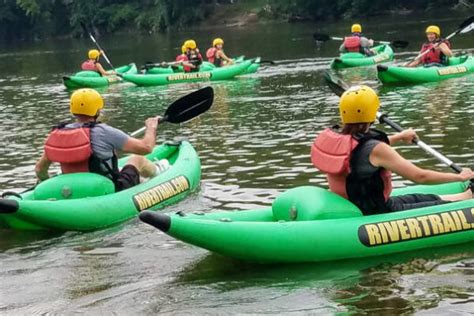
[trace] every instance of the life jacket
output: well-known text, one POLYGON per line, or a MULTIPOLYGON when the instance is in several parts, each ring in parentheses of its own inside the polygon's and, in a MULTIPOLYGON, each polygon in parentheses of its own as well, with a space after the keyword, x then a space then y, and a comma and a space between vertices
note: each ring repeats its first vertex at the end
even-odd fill
POLYGON ((206 56, 209 62, 214 64, 215 58, 217 51, 218 50, 214 47, 212 47, 208 49, 206 53, 206 56))
POLYGON ((359 174, 355 172, 357 168, 354 168, 353 162, 366 142, 373 139, 389 143, 388 137, 385 133, 372 129, 368 133, 355 136, 349 135, 342 135, 337 130, 338 126, 331 129, 325 129, 315 140, 311 149, 311 159, 314 166, 327 175, 330 191, 331 191, 349 200, 361 209, 365 215, 387 211, 386 201, 388 200, 392 189, 391 180, 391 172, 385 169, 380 168, 370 176, 359 174))
POLYGON ((96 66, 96 61, 89 59, 82 63, 81 68, 83 70, 89 71, 93 71, 98 72, 98 70, 96 66))
POLYGON ((90 131, 99 123, 92 122, 83 124, 79 127, 75 128, 70 128, 66 127, 67 123, 60 124, 54 127, 48 136, 44 146, 46 156, 49 161, 60 163, 61 167, 62 173, 90 172, 99 174, 111 178, 116 183, 119 173, 117 156, 114 154, 111 159, 112 167, 109 165, 108 160, 102 160, 94 155, 91 144, 90 131))
POLYGON ((176 57, 176 61, 178 62, 187 60, 187 58, 185 54, 181 54, 176 57))
POLYGON ((424 64, 433 64, 431 63, 446 64, 447 60, 446 56, 442 53, 440 49, 435 49, 435 45, 440 45, 438 44, 445 43, 450 49, 451 47, 449 40, 441 39, 433 43, 430 42, 424 43, 421 49, 420 53, 422 53, 426 51, 428 51, 429 52, 422 56, 421 61, 424 64))
POLYGON ((343 41, 344 46, 348 52, 360 52, 361 50, 360 40, 360 36, 356 35, 352 35, 344 38, 344 43, 343 41))
POLYGON ((199 67, 202 63, 202 61, 203 59, 201 54, 196 52, 192 52, 190 51, 186 53, 186 55, 185 59, 182 60, 184 61, 188 61, 194 65, 198 67, 194 68, 192 68, 185 66, 183 67, 185 72, 197 72, 199 71, 199 67))

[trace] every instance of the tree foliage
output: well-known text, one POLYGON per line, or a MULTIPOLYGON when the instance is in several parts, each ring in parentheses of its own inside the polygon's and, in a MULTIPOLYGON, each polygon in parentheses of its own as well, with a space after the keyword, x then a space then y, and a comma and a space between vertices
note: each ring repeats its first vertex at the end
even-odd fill
MULTIPOLYGON (((167 30, 171 28, 183 29, 192 27, 193 23, 203 20, 224 4, 243 2, 248 6, 253 0, 0 0, 0 40, 29 39, 60 36, 77 36, 83 33, 80 25, 83 21, 96 32, 101 33, 121 31, 154 33, 167 30)), ((255 0, 255 5, 262 6, 261 11, 269 17, 294 16, 300 16, 311 19, 322 19, 369 15, 386 10, 411 9, 427 9, 449 7, 465 3, 474 5, 473 0, 400 0, 396 1, 380 0, 266 0, 264 7, 261 0, 255 0)))

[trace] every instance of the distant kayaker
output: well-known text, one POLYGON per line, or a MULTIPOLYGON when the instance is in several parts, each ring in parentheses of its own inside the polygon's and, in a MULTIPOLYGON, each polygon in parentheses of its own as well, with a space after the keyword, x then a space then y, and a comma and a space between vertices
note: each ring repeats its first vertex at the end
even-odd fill
POLYGON ((189 40, 185 41, 184 46, 186 49, 185 57, 183 57, 183 60, 182 64, 185 72, 195 72, 199 71, 200 66, 202 63, 203 59, 201 54, 200 53, 196 43, 194 40, 189 40))
POLYGON ((187 50, 187 49, 183 43, 183 46, 181 48, 181 54, 177 56, 175 60, 177 61, 175 62, 181 62, 186 60, 187 58, 186 54, 187 50))
POLYGON ((109 71, 105 71, 103 67, 99 62, 100 56, 103 53, 96 49, 93 49, 88 51, 88 59, 82 63, 81 68, 82 70, 93 71, 97 72, 103 76, 113 75, 117 73, 113 70, 109 71))
POLYGON ((220 38, 215 38, 212 43, 212 47, 208 49, 206 53, 206 57, 207 57, 209 62, 213 64, 217 67, 220 67, 233 64, 233 60, 226 56, 226 55, 223 50, 224 41, 220 38))
POLYGON ((375 54, 370 48, 373 46, 374 42, 373 40, 366 37, 362 35, 362 28, 360 24, 353 24, 351 27, 351 35, 344 38, 344 43, 340 46, 339 51, 342 53, 352 52, 356 52, 361 53, 367 56, 371 56, 375 54))
POLYGON ((431 194, 412 194, 390 197, 392 189, 391 172, 419 184, 432 184, 465 181, 474 178, 474 174, 471 169, 466 168, 459 174, 438 172, 419 168, 401 156, 390 146, 401 141, 409 144, 418 136, 411 128, 389 137, 383 132, 370 128, 376 119, 376 114, 379 108, 379 99, 374 90, 367 86, 355 86, 345 92, 340 99, 339 110, 343 124, 342 128, 336 127, 326 129, 315 139, 311 152, 311 156, 314 166, 327 175, 330 190, 348 199, 361 209, 364 215, 398 211, 430 206, 456 201, 469 199, 473 198, 471 190, 458 194, 440 196, 431 194))
POLYGON ((412 62, 407 65, 407 67, 415 67, 421 64, 425 66, 440 66, 447 65, 448 61, 448 57, 452 57, 453 55, 451 48, 450 42, 448 40, 441 38, 441 32, 439 26, 432 25, 428 26, 425 32, 428 41, 422 45, 421 49, 420 54, 429 51, 420 58, 416 59, 412 62))
POLYGON ((36 164, 35 171, 40 182, 49 178, 48 169, 52 162, 59 162, 63 173, 86 172, 97 173, 108 177, 114 181, 116 191, 124 190, 140 183, 140 176, 147 178, 155 176, 163 167, 154 164, 142 156, 151 152, 155 146, 158 118, 149 118, 145 121, 146 129, 144 137, 140 139, 134 138, 117 129, 97 121, 99 115, 104 103, 102 96, 96 91, 92 89, 79 89, 72 94, 70 102, 70 112, 76 117, 76 122, 68 124, 62 124, 53 129, 45 141, 44 152, 36 164), (135 154, 131 156, 124 167, 120 170, 118 169, 116 151, 135 154))

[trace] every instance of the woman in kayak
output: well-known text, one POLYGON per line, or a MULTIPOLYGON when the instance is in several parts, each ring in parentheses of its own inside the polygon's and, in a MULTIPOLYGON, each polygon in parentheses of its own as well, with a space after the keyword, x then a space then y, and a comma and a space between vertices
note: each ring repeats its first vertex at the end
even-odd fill
POLYGON ((108 177, 114 182, 116 191, 124 190, 140 183, 140 176, 148 178, 156 176, 163 168, 161 161, 159 167, 141 155, 149 154, 155 146, 156 140, 156 132, 158 124, 158 118, 148 118, 145 122, 146 129, 144 137, 140 139, 131 137, 122 131, 97 121, 100 111, 103 107, 104 102, 100 94, 92 89, 79 89, 72 94, 70 102, 70 112, 76 117, 76 122, 68 124, 62 124, 53 129, 45 141, 44 152, 36 164, 35 172, 40 181, 49 179, 48 170, 52 162, 57 162, 61 164, 62 173, 87 172, 97 173, 108 177), (118 169, 116 151, 134 154, 128 160, 125 166, 120 170, 118 169))
POLYGON ((363 36, 362 33, 362 28, 360 24, 353 24, 351 27, 351 35, 344 38, 344 43, 340 46, 339 50, 341 53, 356 52, 361 53, 367 56, 373 56, 374 52, 369 49, 374 45, 374 41, 363 36))
POLYGON ((441 32, 439 26, 432 25, 428 26, 425 32, 427 37, 427 42, 423 44, 421 49, 420 54, 427 52, 420 58, 415 59, 415 60, 407 65, 407 67, 415 67, 421 64, 425 66, 442 66, 448 64, 448 57, 454 56, 451 50, 451 46, 448 40, 441 38, 441 32))
POLYGON ((213 47, 209 48, 206 53, 206 57, 207 57, 209 62, 213 64, 217 67, 220 67, 233 64, 233 60, 226 56, 226 55, 223 50, 223 46, 224 42, 221 38, 216 38, 215 40, 214 38, 212 45, 213 47))
POLYGON ((462 170, 461 174, 445 173, 423 169, 416 166, 401 156, 390 146, 399 142, 411 143, 417 136, 413 130, 409 129, 389 137, 383 132, 370 128, 374 121, 380 104, 378 96, 369 86, 355 86, 345 92, 340 99, 339 110, 343 124, 342 128, 336 127, 324 130, 315 140, 311 152, 311 158, 315 167, 327 174, 328 181, 330 190, 348 199, 361 209, 364 215, 398 211, 430 206, 456 201, 469 199, 473 197, 471 189, 459 194, 445 195, 440 196, 432 194, 413 194, 390 197, 392 189, 391 171, 418 184, 433 184, 464 181, 474 178, 474 173, 468 168, 462 170))
POLYGON ((93 49, 88 51, 88 59, 82 63, 81 68, 83 70, 90 71, 94 71, 98 73, 102 76, 114 75, 117 73, 113 70, 107 72, 99 62, 100 55, 104 52, 102 52, 96 49, 93 49))
POLYGON ((196 43, 194 40, 189 40, 185 41, 184 46, 186 49, 185 57, 183 57, 182 62, 183 67, 185 72, 198 72, 203 60, 202 56, 200 53, 196 43))

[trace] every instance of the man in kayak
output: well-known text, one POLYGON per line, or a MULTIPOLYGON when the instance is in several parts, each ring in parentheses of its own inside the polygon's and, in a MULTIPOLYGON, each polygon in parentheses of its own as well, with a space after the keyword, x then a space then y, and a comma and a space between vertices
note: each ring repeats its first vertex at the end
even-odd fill
POLYGON ((183 56, 182 64, 185 72, 198 72, 203 60, 202 56, 200 53, 196 43, 194 40, 189 40, 185 41, 184 46, 186 49, 186 53, 184 58, 183 56))
POLYGON ((113 70, 107 72, 99 62, 100 55, 103 53, 96 49, 93 49, 88 51, 88 59, 82 63, 81 68, 83 70, 90 71, 94 71, 98 73, 102 76, 105 76, 114 75, 117 73, 113 70))
POLYGON ((416 59, 407 65, 407 67, 415 67, 421 64, 428 67, 431 66, 442 66, 448 64, 448 57, 454 56, 451 50, 451 46, 448 40, 441 38, 441 32, 439 26, 432 25, 428 26, 425 32, 427 37, 427 42, 423 44, 421 49, 420 54, 425 53, 422 57, 416 59))
POLYGON ((151 152, 156 145, 156 132, 158 124, 158 118, 149 118, 145 121, 146 129, 144 137, 140 139, 134 138, 117 129, 96 121, 105 102, 99 93, 92 89, 79 89, 72 94, 70 102, 70 111, 75 117, 77 121, 69 124, 62 124, 53 129, 46 140, 43 154, 36 164, 35 171, 39 180, 43 181, 49 178, 48 169, 52 162, 59 162, 63 173, 84 172, 92 172, 106 176, 113 180, 117 191, 124 190, 140 183, 140 176, 147 178, 155 176, 161 168, 142 156, 151 152), (124 167, 118 170, 116 151, 135 154, 131 156, 124 167))
POLYGON ((341 53, 356 52, 361 53, 367 56, 373 56, 374 52, 370 48, 373 46, 374 42, 372 39, 369 39, 362 35, 362 28, 360 24, 353 24, 351 27, 351 35, 344 38, 344 43, 340 46, 339 50, 341 53))
POLYGON ((413 130, 409 129, 391 136, 370 127, 376 119, 376 115, 380 103, 377 94, 369 86, 355 86, 345 92, 340 99, 339 110, 343 124, 342 128, 335 127, 325 130, 315 139, 311 152, 311 158, 314 166, 326 174, 330 190, 348 199, 358 207, 364 215, 398 211, 430 206, 456 201, 469 199, 473 197, 471 189, 459 194, 446 195, 440 196, 432 194, 412 194, 394 197, 390 197, 392 189, 391 172, 419 184, 432 184, 465 181, 474 178, 474 173, 468 168, 462 170, 460 174, 438 172, 419 168, 401 156, 390 146, 400 141, 411 143, 417 136, 413 130))
POLYGON ((223 50, 223 46, 224 42, 221 38, 217 38, 213 40, 212 47, 208 49, 206 53, 206 57, 207 57, 209 62, 213 64, 217 67, 220 67, 233 64, 233 60, 227 57, 223 50))

